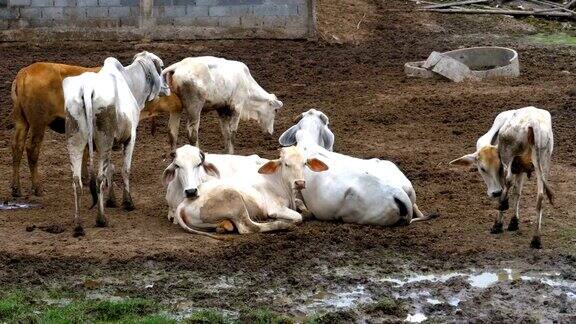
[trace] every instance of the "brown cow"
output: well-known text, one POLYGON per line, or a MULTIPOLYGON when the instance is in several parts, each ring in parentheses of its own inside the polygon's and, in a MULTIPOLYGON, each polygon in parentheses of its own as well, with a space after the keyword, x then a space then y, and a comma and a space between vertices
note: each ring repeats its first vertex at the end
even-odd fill
MULTIPOLYGON (((13 170, 11 186, 12 196, 17 197, 22 195, 19 177, 20 165, 27 137, 30 138, 26 146, 28 161, 31 174, 32 192, 35 196, 40 196, 42 192, 38 175, 38 158, 46 127, 62 134, 65 132, 65 116, 62 83, 63 79, 70 76, 75 76, 88 71, 98 72, 99 67, 89 68, 55 63, 37 62, 20 70, 12 84, 11 96, 13 101, 13 117, 15 128, 12 145, 13 163, 13 170)), ((172 112, 174 108, 181 112, 181 104, 179 98, 175 96, 170 96, 149 103, 146 107, 150 112, 143 111, 141 119, 156 115, 158 111, 172 112)))

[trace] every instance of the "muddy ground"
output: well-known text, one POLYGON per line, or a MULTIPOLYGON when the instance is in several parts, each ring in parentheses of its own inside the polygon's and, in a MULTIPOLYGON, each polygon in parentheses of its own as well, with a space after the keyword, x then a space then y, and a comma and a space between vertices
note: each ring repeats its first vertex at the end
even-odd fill
MULTIPOLYGON (((136 210, 128 213, 118 209, 107 209, 112 222, 109 228, 88 227, 85 238, 72 238, 73 195, 64 137, 48 130, 43 147, 40 172, 44 186, 44 196, 24 199, 39 205, 34 208, 0 212, 0 283, 9 289, 26 287, 70 289, 99 299, 109 296, 147 296, 169 305, 178 316, 197 308, 212 308, 233 314, 243 307, 267 307, 300 320, 312 314, 330 312, 328 320, 379 322, 428 319, 433 321, 470 320, 484 322, 549 321, 576 322, 576 214, 572 205, 576 197, 575 106, 576 51, 573 47, 535 43, 530 36, 538 32, 568 25, 507 17, 443 15, 412 11, 413 4, 400 1, 351 0, 329 1, 319 1, 319 41, 236 40, 139 43, 93 42, 0 43, 0 186, 3 197, 8 198, 11 167, 10 141, 12 136, 10 83, 20 68, 39 60, 91 66, 98 65, 108 56, 115 56, 126 64, 138 50, 150 50, 162 57, 167 65, 188 56, 213 55, 244 61, 258 82, 285 102, 276 122, 277 135, 290 126, 294 115, 314 107, 329 115, 337 151, 364 158, 385 158, 397 163, 414 184, 421 209, 442 215, 433 221, 400 228, 384 228, 310 221, 291 232, 239 237, 228 243, 188 234, 167 221, 161 173, 166 166, 167 134, 164 126, 152 137, 149 122, 142 122, 133 162, 132 187, 136 210), (489 233, 497 208, 485 195, 484 183, 476 172, 448 167, 447 162, 473 150, 477 137, 486 131, 499 111, 529 105, 548 109, 553 117, 555 139, 551 183, 557 195, 556 206, 545 205, 542 251, 529 248, 535 212, 535 180, 528 181, 521 206, 520 231, 498 235, 489 233), (517 79, 455 84, 442 80, 407 79, 402 72, 404 62, 426 58, 430 52, 480 45, 513 46, 520 54, 522 76, 517 79), (380 304, 389 298, 402 307, 393 310, 380 304), (477 275, 489 281, 486 286, 473 284, 477 275), (87 279, 98 281, 98 285, 84 285, 87 279), (440 275, 416 280, 421 275, 440 275)), ((262 138, 255 122, 242 122, 238 134, 237 153, 275 157, 278 142, 262 138)), ((202 118, 200 136, 204 151, 219 152, 222 146, 215 116, 207 115, 202 118)), ((29 174, 24 163, 22 175, 24 190, 29 191, 29 174)), ((83 212, 86 224, 93 224, 96 210, 83 212)))

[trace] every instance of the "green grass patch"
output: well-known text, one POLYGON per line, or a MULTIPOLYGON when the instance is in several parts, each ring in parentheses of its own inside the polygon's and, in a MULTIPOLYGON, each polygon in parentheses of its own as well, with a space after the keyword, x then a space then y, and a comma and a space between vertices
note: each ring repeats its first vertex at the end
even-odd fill
POLYGON ((59 323, 108 322, 137 323, 147 323, 151 324, 162 323, 175 323, 175 321, 160 313, 161 309, 158 304, 151 300, 136 298, 130 298, 118 301, 100 300, 88 300, 81 298, 68 298, 61 303, 51 304, 40 296, 55 296, 53 292, 44 291, 37 293, 29 291, 14 291, 3 295, 0 299, 0 322, 15 323, 40 323, 44 324, 59 323))
POLYGON ((319 314, 312 315, 305 319, 303 323, 306 324, 336 324, 353 323, 357 322, 357 320, 353 313, 349 311, 334 311, 336 312, 331 312, 319 314))
POLYGON ((184 320, 184 323, 195 324, 231 324, 235 322, 229 318, 218 311, 212 310, 206 309, 208 310, 201 310, 193 312, 189 317, 184 320))
POLYGON ((88 306, 88 313, 95 317, 96 320, 105 321, 117 321, 123 318, 128 317, 143 316, 152 314, 158 312, 160 309, 156 303, 152 301, 144 299, 134 298, 136 299, 128 299, 117 301, 110 301, 108 300, 100 301, 92 305, 88 306))
POLYGON ((245 309, 240 312, 239 323, 268 324, 290 324, 295 322, 292 319, 284 315, 279 314, 268 309, 245 309))
POLYGON ((558 33, 548 34, 541 33, 530 37, 531 40, 537 43, 555 45, 561 45, 576 46, 576 37, 565 33, 558 33))
POLYGON ((16 321, 22 319, 23 315, 31 312, 29 302, 23 292, 15 292, 3 296, 0 300, 0 321, 16 321))

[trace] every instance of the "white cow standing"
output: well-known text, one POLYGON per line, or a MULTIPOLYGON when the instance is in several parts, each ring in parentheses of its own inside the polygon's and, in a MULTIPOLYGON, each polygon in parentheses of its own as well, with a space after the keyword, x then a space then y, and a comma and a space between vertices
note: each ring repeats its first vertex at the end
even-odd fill
POLYGON ((160 95, 169 95, 169 89, 163 82, 160 74, 163 66, 162 60, 152 53, 142 52, 134 56, 132 64, 125 68, 117 59, 111 57, 106 59, 102 68, 98 73, 87 72, 77 76, 65 78, 63 82, 66 116, 66 131, 68 148, 73 176, 73 184, 75 199, 75 227, 74 236, 84 235, 79 209, 82 190, 81 172, 83 154, 87 144, 89 149, 88 169, 91 183, 90 187, 94 205, 98 205, 97 227, 107 226, 108 221, 104 213, 104 191, 109 187, 112 196, 112 177, 114 169, 111 159, 112 147, 123 147, 124 158, 122 172, 124 185, 123 192, 123 207, 128 210, 134 209, 129 186, 130 169, 140 111, 144 106, 145 102, 153 100, 160 95), (94 146, 95 144, 99 159, 97 177, 94 177, 93 166, 94 146))
MULTIPOLYGON (((274 129, 275 114, 283 105, 274 94, 268 93, 253 79, 248 68, 244 63, 210 56, 187 58, 164 69, 163 76, 173 91, 181 98, 184 108, 188 113, 190 118, 187 125, 187 131, 189 143, 199 147, 198 134, 201 111, 206 110, 216 110, 218 114, 226 152, 232 155, 234 151, 234 141, 240 119, 249 119, 256 120, 261 126, 263 131, 271 135, 274 129)), ((170 131, 170 140, 172 148, 176 146, 181 113, 170 113, 169 127, 170 131)))
POLYGON ((177 224, 174 214, 179 204, 186 198, 196 199, 198 195, 198 187, 204 182, 220 178, 224 179, 232 177, 245 172, 253 174, 257 173, 257 169, 269 161, 256 155, 244 156, 234 155, 212 154, 206 154, 196 147, 189 145, 184 145, 171 153, 173 160, 163 173, 163 183, 167 186, 166 199, 169 206, 167 218, 171 221, 177 224))
POLYGON ((300 116, 298 123, 283 133, 279 140, 280 144, 284 146, 296 144, 304 153, 305 157, 316 157, 323 158, 330 167, 329 171, 317 174, 306 172, 305 176, 308 186, 302 193, 307 208, 317 218, 321 220, 341 220, 345 222, 388 226, 393 225, 406 225, 412 222, 427 219, 420 212, 415 203, 415 195, 411 184, 394 164, 386 161, 366 160, 359 159, 336 153, 331 151, 334 141, 334 136, 328 127, 328 116, 317 110, 311 109, 300 116), (418 216, 413 219, 413 213, 418 216))
POLYGON ((501 113, 496 117, 491 129, 477 140, 476 147, 476 152, 463 156, 450 162, 451 165, 476 166, 487 186, 487 196, 500 200, 499 213, 491 230, 492 234, 503 233, 504 212, 509 209, 509 194, 516 200, 516 209, 508 227, 508 231, 516 231, 519 227, 519 209, 521 193, 526 176, 530 177, 532 172, 536 172, 538 189, 537 200, 537 219, 531 244, 531 248, 541 248, 541 225, 543 209, 542 205, 545 193, 552 205, 553 203, 553 193, 549 187, 548 182, 553 146, 553 136, 551 116, 548 111, 531 106, 514 110, 509 110, 501 113))
POLYGON ((244 171, 231 178, 212 180, 204 183, 199 187, 197 197, 185 199, 178 207, 175 214, 177 222, 188 232, 209 236, 215 238, 223 238, 206 232, 215 229, 220 233, 230 231, 236 228, 240 234, 273 231, 292 228, 296 224, 302 222, 302 215, 296 211, 298 205, 296 196, 298 192, 306 188, 306 182, 303 175, 303 170, 307 168, 313 172, 320 172, 328 170, 328 166, 318 159, 314 158, 306 159, 296 147, 281 148, 280 159, 268 161, 254 173, 249 170, 244 171))

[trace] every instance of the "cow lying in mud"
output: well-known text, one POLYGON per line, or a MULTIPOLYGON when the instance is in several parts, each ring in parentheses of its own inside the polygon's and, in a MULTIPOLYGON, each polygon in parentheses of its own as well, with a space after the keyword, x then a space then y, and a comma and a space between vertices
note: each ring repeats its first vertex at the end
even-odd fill
POLYGON ((258 169, 256 173, 245 171, 232 178, 212 180, 204 183, 199 187, 197 197, 185 199, 178 207, 175 214, 178 224, 188 232, 209 236, 215 238, 223 237, 206 232, 206 230, 216 230, 221 233, 236 230, 242 234, 290 229, 296 224, 302 222, 302 215, 296 211, 297 205, 296 194, 307 187, 302 173, 306 167, 313 172, 320 172, 328 170, 328 166, 316 158, 306 159, 296 147, 281 148, 280 158, 266 163, 258 169))
POLYGON ((504 212, 509 209, 509 195, 516 200, 516 210, 508 226, 508 231, 516 231, 519 227, 519 214, 520 198, 525 178, 531 176, 532 172, 536 173, 538 190, 537 197, 537 219, 531 244, 531 248, 541 248, 541 225, 543 209, 542 205, 545 194, 553 205, 553 194, 548 184, 551 156, 553 149, 553 137, 551 117, 548 111, 532 107, 526 107, 519 109, 502 112, 496 118, 490 130, 477 140, 476 152, 463 156, 450 162, 451 165, 476 166, 487 186, 487 192, 488 196, 499 200, 499 213, 491 230, 493 234, 502 233, 504 212))
MULTIPOLYGON (((199 147, 198 134, 201 111, 206 110, 216 110, 218 114, 226 152, 233 155, 235 136, 240 119, 252 119, 257 121, 265 132, 271 135, 273 131, 276 112, 283 106, 282 102, 277 99, 275 95, 267 92, 253 79, 247 66, 243 63, 214 57, 201 57, 187 58, 166 68, 162 73, 173 92, 181 98, 183 107, 188 113, 190 118, 187 125, 187 131, 190 144, 199 147)), ((180 121, 180 114, 174 111, 170 116, 170 139, 171 145, 174 149, 177 142, 178 128, 180 121)))
POLYGON ((174 216, 177 206, 186 198, 195 199, 198 195, 198 188, 200 184, 210 180, 220 178, 224 179, 232 177, 243 172, 247 172, 253 174, 257 173, 258 168, 265 164, 268 160, 261 158, 257 155, 244 156, 234 155, 212 154, 206 154, 194 146, 188 145, 184 145, 171 153, 172 161, 168 167, 164 170, 162 178, 165 186, 167 186, 166 199, 168 206, 168 219, 176 223, 174 216))
POLYGON ((397 167, 392 162, 375 159, 369 160, 364 160, 332 152, 334 136, 328 127, 329 121, 325 114, 315 109, 311 109, 298 117, 297 123, 282 134, 279 140, 280 144, 284 146, 296 144, 306 157, 323 157, 330 165, 330 170, 323 173, 314 174, 309 172, 305 172, 305 178, 308 184, 307 189, 302 191, 304 201, 309 211, 321 220, 339 220, 352 223, 379 225, 406 225, 412 222, 430 219, 421 213, 415 202, 416 196, 411 183, 397 167))
POLYGON ((63 82, 66 116, 66 131, 68 147, 73 174, 73 184, 75 199, 75 237, 84 234, 79 212, 82 187, 81 173, 83 152, 87 144, 89 149, 88 169, 90 178, 90 187, 94 205, 98 204, 97 226, 107 226, 108 222, 104 213, 104 190, 111 187, 113 171, 111 156, 112 147, 123 147, 123 162, 122 175, 124 184, 123 205, 126 210, 134 209, 129 186, 130 169, 140 111, 144 106, 146 101, 151 101, 159 95, 169 95, 169 90, 160 76, 163 63, 155 54, 143 52, 135 56, 132 64, 125 68, 116 58, 107 58, 99 73, 87 72, 78 76, 65 78, 63 82), (93 173, 94 143, 99 156, 97 178, 93 173))

